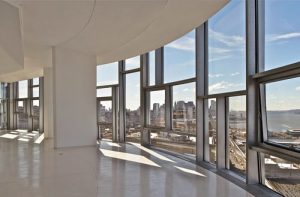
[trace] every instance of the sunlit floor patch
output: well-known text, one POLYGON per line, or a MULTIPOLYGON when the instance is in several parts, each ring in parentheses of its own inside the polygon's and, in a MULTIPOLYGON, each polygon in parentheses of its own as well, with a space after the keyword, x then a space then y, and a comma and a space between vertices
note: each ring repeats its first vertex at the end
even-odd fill
POLYGON ((1 138, 14 139, 19 136, 17 135, 9 134, 5 134, 0 136, 1 138))
POLYGON ((14 134, 19 134, 19 133, 15 131, 12 131, 9 133, 14 134))
POLYGON ((160 154, 158 154, 158 153, 143 146, 139 144, 130 142, 128 143, 131 144, 144 151, 148 153, 157 158, 162 160, 171 162, 176 163, 176 162, 160 154))
POLYGON ((37 135, 37 134, 32 133, 28 133, 27 136, 32 136, 33 137, 37 135))
POLYGON ((32 131, 32 133, 39 134, 39 131, 32 131))
POLYGON ((22 136, 22 138, 26 138, 31 139, 34 137, 28 136, 22 136))
POLYGON ((106 143, 110 146, 115 147, 120 147, 118 148, 122 147, 120 145, 116 143, 110 142, 107 141, 106 143))
POLYGON ((112 142, 112 140, 110 139, 101 139, 101 141, 107 141, 112 142))
POLYGON ((28 142, 29 140, 30 139, 23 138, 19 138, 18 141, 28 142))
POLYGON ((179 170, 187 173, 196 175, 204 177, 206 177, 206 176, 196 171, 181 167, 177 166, 173 166, 178 169, 179 169, 179 170))
POLYGON ((17 129, 18 130, 14 130, 20 133, 27 133, 29 131, 25 130, 17 129))
POLYGON ((44 139, 44 134, 40 135, 34 142, 36 144, 40 144, 44 139))
POLYGON ((108 150, 104 149, 99 149, 102 153, 105 156, 118 159, 134 162, 148 165, 157 167, 161 167, 152 161, 143 156, 129 153, 125 153, 121 152, 108 150))

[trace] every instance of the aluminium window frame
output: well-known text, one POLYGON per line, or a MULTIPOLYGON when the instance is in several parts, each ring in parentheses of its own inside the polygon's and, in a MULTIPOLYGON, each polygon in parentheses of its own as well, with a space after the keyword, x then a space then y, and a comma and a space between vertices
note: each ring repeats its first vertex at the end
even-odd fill
POLYGON ((43 77, 39 77, 39 84, 37 85, 33 85, 33 79, 28 79, 27 82, 27 88, 28 94, 26 98, 19 98, 19 88, 18 81, 13 83, 9 84, 10 90, 9 94, 9 98, 13 101, 9 106, 9 114, 8 118, 9 122, 9 129, 17 129, 17 115, 20 113, 24 113, 28 115, 28 129, 30 133, 33 129, 33 122, 35 118, 39 117, 39 132, 42 133, 44 132, 44 83, 44 79, 43 77), (32 103, 33 100, 39 100, 39 116, 33 116, 32 111, 33 108, 32 103), (22 101, 24 102, 25 110, 24 112, 17 112, 16 107, 17 109, 17 103, 18 101, 22 101), (39 87, 39 97, 33 97, 33 88, 36 88, 34 87, 39 87))
MULTIPOLYGON (((227 91, 220 93, 209 94, 208 87, 209 87, 208 74, 209 69, 208 34, 208 26, 209 20, 201 26, 197 28, 196 35, 196 41, 197 45, 196 49, 197 75, 197 107, 197 111, 198 132, 197 141, 199 141, 199 149, 201 146, 203 150, 197 150, 198 153, 197 158, 197 163, 208 162, 211 167, 221 170, 228 169, 229 158, 228 151, 228 142, 227 135, 228 137, 227 120, 228 116, 227 109, 227 101, 229 97, 240 96, 247 96, 247 73, 248 75, 247 69, 249 64, 246 59, 246 82, 246 89, 242 90, 232 91, 227 91), (217 135, 216 154, 216 165, 210 163, 209 132, 208 126, 209 122, 208 113, 208 100, 215 97, 217 106, 216 113, 216 131, 217 135)), ((245 16, 246 21, 245 24, 247 27, 247 18, 249 6, 245 0, 246 11, 245 16)), ((246 43, 246 57, 249 50, 246 43)), ((245 39, 250 33, 246 31, 245 39)), ((248 134, 248 128, 247 131, 248 134)))
MULTIPOLYGON (((119 74, 120 90, 119 94, 121 95, 119 96, 120 102, 120 110, 122 107, 122 111, 120 111, 120 125, 122 125, 122 129, 120 126, 120 142, 126 142, 126 96, 127 92, 126 87, 126 76, 131 75, 129 74, 138 73, 139 71, 140 77, 140 82, 139 80, 140 86, 140 96, 141 98, 142 92, 141 94, 142 86, 142 74, 143 76, 142 69, 143 62, 144 60, 144 56, 142 55, 138 56, 136 56, 133 58, 139 57, 140 62, 139 63, 139 67, 131 69, 126 70, 126 60, 122 61, 119 62, 119 74)), ((140 111, 142 111, 142 99, 140 98, 140 111)), ((142 124, 143 120, 143 116, 141 116, 140 121, 141 125, 144 125, 142 124)), ((142 132, 141 135, 139 136, 142 136, 142 132)), ((141 114, 143 113, 141 112, 140 112, 141 114)))
MULTIPOLYGON (((145 61, 141 64, 142 76, 141 80, 142 82, 141 101, 142 99, 141 105, 145 104, 144 105, 143 113, 141 113, 143 116, 143 121, 144 125, 142 138, 141 143, 146 146, 151 146, 151 142, 150 138, 151 134, 151 130, 154 130, 168 132, 177 132, 173 130, 173 92, 173 86, 186 84, 194 82, 195 84, 195 89, 197 86, 197 69, 197 48, 196 39, 195 44, 195 59, 196 57, 195 65, 195 76, 191 78, 185 79, 164 83, 164 47, 161 47, 155 50, 155 85, 149 85, 150 78, 149 57, 150 52, 143 55, 142 58, 145 61), (165 92, 165 127, 156 127, 150 125, 150 92, 155 91, 159 91, 162 90, 165 92)), ((197 94, 195 94, 195 104, 197 107, 197 94)), ((195 30, 195 39, 197 36, 197 29, 195 30)), ((196 132, 198 127, 199 126, 197 123, 196 128, 196 132)), ((197 109, 196 111, 196 120, 197 118, 197 109)), ((196 142, 196 150, 198 145, 196 142)))
POLYGON ((111 88, 111 96, 96 97, 96 101, 97 113, 96 111, 97 120, 96 125, 97 123, 97 137, 99 141, 101 139, 99 133, 99 126, 105 124, 112 124, 112 130, 113 128, 112 135, 112 140, 115 142, 119 142, 120 140, 120 132, 119 127, 120 116, 118 112, 119 112, 120 103, 119 98, 119 84, 114 84, 110 85, 96 86, 96 91, 99 89, 111 88), (111 101, 112 103, 112 107, 113 119, 111 123, 98 122, 99 118, 98 109, 98 102, 102 102, 100 101, 111 101))
MULTIPOLYGON (((258 131, 257 143, 251 148, 259 153, 264 153, 277 156, 285 159, 300 162, 300 152, 272 143, 268 142, 267 136, 268 134, 267 120, 266 101, 266 97, 265 84, 273 82, 277 82, 293 78, 300 77, 300 61, 292 64, 286 65, 265 71, 264 59, 265 57, 265 0, 256 1, 256 14, 257 22, 256 20, 257 36, 257 57, 258 65, 257 72, 252 74, 251 79, 255 84, 257 88, 258 109, 257 118, 259 120, 258 125, 258 131)), ((261 157, 261 166, 263 165, 263 157, 261 157)), ((263 171, 263 167, 261 167, 262 171, 263 171)), ((263 180, 263 178, 260 179, 263 180)))

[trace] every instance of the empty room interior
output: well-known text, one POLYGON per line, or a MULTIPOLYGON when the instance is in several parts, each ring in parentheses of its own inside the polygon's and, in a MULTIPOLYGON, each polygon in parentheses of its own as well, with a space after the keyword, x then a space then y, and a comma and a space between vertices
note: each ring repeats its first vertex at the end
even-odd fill
POLYGON ((300 0, 0 0, 0 196, 7 197, 206 197, 275 197, 279 196, 300 197, 300 0))

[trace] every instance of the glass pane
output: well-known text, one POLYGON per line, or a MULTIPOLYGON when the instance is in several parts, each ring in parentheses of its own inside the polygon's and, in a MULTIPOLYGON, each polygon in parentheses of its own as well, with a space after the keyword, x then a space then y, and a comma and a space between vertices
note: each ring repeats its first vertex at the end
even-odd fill
POLYGON ((112 123, 113 119, 112 105, 112 101, 99 101, 98 104, 98 122, 101 122, 112 123))
POLYGON ((195 58, 196 60, 195 53, 195 31, 192 31, 180 38, 170 43, 164 47, 164 82, 166 83, 175 81, 182 80, 195 77, 195 58))
POLYGON ((33 78, 32 81, 32 85, 39 85, 39 78, 33 78))
POLYGON ((97 97, 108 97, 112 96, 112 89, 110 88, 103 88, 95 90, 97 91, 97 97))
POLYGON ((28 128, 28 116, 26 112, 25 101, 17 101, 16 106, 17 110, 15 111, 20 112, 16 114, 17 118, 17 129, 22 129, 27 130, 28 128))
POLYGON ((246 69, 245 46, 245 0, 233 0, 228 4, 209 20, 208 41, 209 45, 208 49, 209 57, 209 69, 208 67, 209 75, 209 94, 214 94, 242 90, 246 89, 246 69))
POLYGON ((24 81, 19 81, 18 84, 18 98, 27 98, 28 96, 28 80, 22 80, 24 81))
POLYGON ((296 163, 285 160, 274 156, 268 155, 265 154, 265 165, 263 169, 264 169, 265 179, 265 185, 271 189, 287 197, 295 197, 299 196, 300 192, 300 163, 296 163))
POLYGON ((0 129, 7 129, 7 115, 8 117, 7 110, 7 100, 1 99, 0 102, 0 129))
POLYGON ((297 62, 300 60, 300 24, 299 15, 300 5, 300 1, 296 0, 269 0, 265 2, 265 69, 267 70, 275 68, 297 62))
POLYGON ((115 62, 113 63, 101 65, 98 65, 97 68, 97 86, 109 85, 118 84, 118 62, 115 62))
POLYGON ((2 83, 1 81, 0 85, 1 83, 0 90, 0 98, 2 99, 6 99, 7 97, 7 90, 8 86, 7 83, 2 83))
POLYGON ((150 85, 155 85, 155 51, 151 51, 149 54, 149 85, 152 86, 150 85))
POLYGON ((229 115, 228 119, 229 123, 228 125, 229 131, 229 137, 228 141, 229 153, 229 160, 230 164, 229 169, 240 174, 246 175, 246 96, 238 96, 236 97, 230 97, 229 100, 229 115))
POLYGON ((39 87, 36 87, 32 88, 32 96, 35 97, 39 97, 39 87))
POLYGON ((161 127, 165 127, 165 91, 163 90, 159 90, 161 91, 154 91, 150 92, 150 125, 152 126, 161 127))
POLYGON ((39 131, 39 117, 34 117, 32 118, 33 126, 33 131, 39 131))
POLYGON ((98 130, 100 139, 112 139, 113 131, 112 123, 102 123, 98 125, 98 130))
POLYGON ((187 83, 189 84, 178 85, 173 87, 173 125, 174 135, 170 134, 169 140, 173 143, 174 151, 182 153, 191 154, 195 157, 196 151, 196 115, 195 96, 196 98, 195 91, 195 83, 187 83))
POLYGON ((128 59, 125 60, 125 70, 129 70, 133 69, 140 68, 140 56, 138 56, 128 59))
POLYGON ((299 149, 300 147, 300 97, 300 78, 295 78, 282 81, 266 84, 266 106, 267 114, 268 136, 268 141, 274 143, 291 148, 295 148, 299 149))
POLYGON ((210 99, 208 100, 208 104, 209 110, 208 108, 209 122, 209 140, 208 138, 209 146, 209 162, 216 164, 216 146, 217 142, 216 127, 216 99, 210 99))
POLYGON ((39 116, 39 100, 32 100, 32 115, 35 116, 39 116))
POLYGON ((28 117, 27 113, 17 113, 17 129, 28 130, 28 117))
POLYGON ((97 112, 98 121, 99 137, 102 138, 107 138, 112 139, 112 130, 113 132, 112 124, 113 118, 112 105, 112 101, 98 101, 97 112))
POLYGON ((18 112, 26 113, 25 112, 25 110, 24 101, 17 101, 16 110, 18 112))
POLYGON ((173 129, 180 132, 194 134, 192 135, 196 135, 196 131, 195 112, 196 108, 195 107, 195 83, 190 83, 188 84, 178 85, 173 87, 173 129))
POLYGON ((128 141, 139 142, 141 137, 141 133, 140 112, 140 72, 135 72, 137 73, 127 74, 126 77, 126 140, 128 141))

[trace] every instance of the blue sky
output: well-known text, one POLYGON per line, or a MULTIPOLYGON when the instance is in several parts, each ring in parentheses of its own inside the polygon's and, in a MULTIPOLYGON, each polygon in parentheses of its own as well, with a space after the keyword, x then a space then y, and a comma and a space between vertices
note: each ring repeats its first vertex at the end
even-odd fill
POLYGON ((126 108, 132 110, 137 110, 140 105, 140 73, 138 72, 134 72, 136 73, 131 73, 126 75, 126 108))
POLYGON ((103 85, 107 85, 118 84, 118 63, 116 62, 108 64, 106 64, 97 66, 97 86, 103 85))
POLYGON ((187 34, 181 38, 170 43, 164 47, 164 82, 166 83, 181 80, 195 77, 195 31, 192 31, 187 34))
MULTIPOLYGON (((233 0, 209 20, 209 94, 241 90, 245 89, 246 71, 245 46, 245 0, 233 0)), ((266 0, 265 23, 265 66, 266 70, 274 68, 299 61, 300 57, 300 1, 298 0, 266 0)), ((195 32, 193 31, 165 46, 165 72, 164 81, 168 82, 190 78, 195 76, 195 32)), ((273 110, 282 110, 300 108, 300 101, 299 97, 300 89, 300 80, 296 79, 267 85, 267 93, 270 95, 267 97, 268 109, 273 110)), ((97 77, 98 81, 101 79, 108 82, 112 81, 116 81, 117 77, 114 72, 118 69, 112 69, 100 68, 108 74, 97 77)), ((190 86, 179 91, 184 100, 193 100, 195 93, 194 87, 190 86)), ((154 82, 153 74, 154 72, 153 66, 150 66, 150 80, 152 85, 154 82)), ((235 109, 244 108, 239 102, 233 102, 238 104, 232 107, 235 109)), ((127 61, 133 65, 140 58, 134 58, 127 61)), ((154 53, 150 53, 150 64, 153 65, 154 53)), ((136 107, 133 101, 130 108, 136 107)), ((158 95, 157 100, 164 99, 158 95)))
MULTIPOLYGON (((268 0, 265 5, 266 9, 265 14, 265 26, 266 39, 265 52, 265 68, 266 70, 289 64, 294 63, 300 60, 300 11, 300 1, 296 0, 268 0)), ((266 90, 268 95, 267 98, 267 108, 271 110, 277 110, 300 109, 300 78, 296 78, 283 81, 284 82, 278 82, 267 85, 266 90)))
POLYGON ((209 47, 208 51, 209 55, 209 94, 242 90, 245 89, 246 64, 245 53, 245 2, 239 0, 237 1, 233 1, 220 11, 208 21, 208 30, 209 34, 208 37, 209 47))
POLYGON ((299 61, 300 57, 300 52, 299 54, 300 46, 300 11, 300 0, 270 0, 266 1, 266 5, 265 20, 266 27, 265 31, 266 35, 266 46, 265 50, 266 54, 265 65, 267 70, 299 61))

